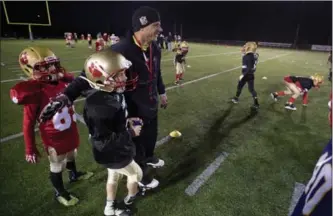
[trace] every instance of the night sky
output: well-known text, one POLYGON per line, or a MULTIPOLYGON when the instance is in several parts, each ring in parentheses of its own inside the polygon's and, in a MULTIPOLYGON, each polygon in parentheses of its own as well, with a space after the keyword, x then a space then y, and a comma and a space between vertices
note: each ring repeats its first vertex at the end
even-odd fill
MULTIPOLYGON (((300 1, 292 2, 256 2, 250 1, 242 2, 238 1, 228 2, 224 1, 218 2, 163 2, 159 1, 151 2, 86 2, 82 1, 64 2, 49 2, 52 25, 51 27, 32 27, 34 34, 43 37, 63 37, 63 32, 91 33, 95 39, 97 32, 110 32, 122 37, 131 26, 131 16, 135 9, 143 5, 155 7, 160 12, 164 34, 174 31, 174 23, 178 24, 175 32, 180 33, 180 24, 183 25, 183 38, 197 38, 211 40, 249 40, 293 43, 295 38, 297 26, 300 23, 299 43, 320 44, 331 44, 332 38, 332 1, 318 2, 304 2, 300 1)), ((16 2, 6 2, 8 14, 11 22, 30 22, 47 23, 47 19, 45 2, 16 2)), ((7 25, 1 3, 1 13, 2 35, 14 32, 19 36, 28 37, 28 26, 7 25)))

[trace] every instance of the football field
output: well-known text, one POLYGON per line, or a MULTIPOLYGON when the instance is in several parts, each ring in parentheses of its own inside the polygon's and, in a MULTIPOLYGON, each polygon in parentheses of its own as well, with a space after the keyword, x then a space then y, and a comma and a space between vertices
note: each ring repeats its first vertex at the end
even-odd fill
MULTIPOLYGON (((331 135, 331 130, 328 123, 328 103, 331 83, 326 79, 328 71, 327 53, 263 48, 259 47, 257 51, 260 55, 256 73, 255 87, 259 97, 260 109, 256 115, 251 115, 250 110, 253 100, 245 85, 239 103, 235 105, 228 102, 234 96, 241 69, 241 58, 240 47, 189 43, 190 49, 186 62, 192 67, 187 68, 182 87, 174 86, 175 75, 173 63, 174 53, 162 50, 162 74, 167 90, 169 104, 167 109, 159 111, 159 139, 163 139, 173 130, 178 130, 183 134, 182 138, 169 140, 157 146, 156 155, 165 160, 166 165, 155 172, 161 186, 153 192, 148 192, 145 197, 139 198, 136 205, 139 216, 287 216, 292 197, 295 183, 306 184, 310 178, 316 162, 331 135), (303 107, 301 98, 295 101, 297 111, 284 110, 284 104, 289 98, 285 97, 275 103, 270 96, 271 92, 284 90, 283 77, 287 75, 310 75, 317 73, 325 76, 325 82, 318 91, 313 89, 309 92, 309 107, 303 107)), ((59 56, 64 67, 78 75, 83 66, 86 57, 94 51, 87 48, 87 43, 77 43, 75 48, 66 48, 63 40, 45 40, 32 42, 15 40, 1 42, 1 62, 5 63, 1 67, 1 101, 0 186, 1 195, 0 215, 12 216, 27 215, 72 216, 76 215, 85 216, 102 215, 105 203, 105 187, 107 172, 93 160, 87 127, 82 123, 78 123, 81 143, 78 151, 77 164, 78 170, 93 171, 95 175, 86 181, 69 184, 66 171, 63 176, 65 187, 80 199, 80 203, 76 206, 68 208, 62 206, 53 199, 53 190, 49 181, 49 164, 37 131, 36 141, 42 156, 40 164, 29 164, 25 161, 22 131, 22 107, 15 104, 10 100, 9 93, 10 88, 25 77, 18 64, 18 56, 22 49, 31 45, 48 46, 59 56)), ((118 199, 125 197, 125 179, 119 186, 118 199)), ((77 100, 75 107, 77 113, 82 115, 84 100, 77 100)))

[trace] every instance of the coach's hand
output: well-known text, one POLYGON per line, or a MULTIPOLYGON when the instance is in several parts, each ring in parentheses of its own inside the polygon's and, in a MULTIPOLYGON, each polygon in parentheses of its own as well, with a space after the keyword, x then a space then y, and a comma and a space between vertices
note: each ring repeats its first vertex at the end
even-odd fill
POLYGON ((166 92, 165 94, 161 94, 160 97, 161 103, 160 107, 164 109, 166 109, 168 104, 166 92))

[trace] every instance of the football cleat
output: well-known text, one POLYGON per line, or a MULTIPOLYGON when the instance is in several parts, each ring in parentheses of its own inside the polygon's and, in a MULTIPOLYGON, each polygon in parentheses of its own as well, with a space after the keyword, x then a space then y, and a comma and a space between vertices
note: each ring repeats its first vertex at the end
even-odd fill
POLYGON ((115 202, 110 203, 112 204, 107 203, 104 209, 104 215, 107 216, 128 216, 132 215, 131 211, 128 209, 119 208, 117 207, 115 202))
POLYGON ((236 97, 232 98, 231 101, 235 104, 237 104, 239 101, 240 100, 236 97))
POLYGON ((154 189, 158 187, 159 183, 159 181, 155 179, 154 179, 148 184, 144 184, 141 182, 138 183, 140 190, 140 192, 142 196, 144 195, 146 191, 154 189))
POLYGON ((82 180, 86 180, 90 178, 95 174, 91 172, 77 172, 75 176, 73 172, 69 172, 69 179, 70 183, 76 182, 82 180))
POLYGON ((61 193, 56 193, 56 200, 61 204, 67 207, 69 206, 73 206, 76 205, 79 201, 79 199, 69 193, 70 192, 65 191, 61 193))
POLYGON ((271 93, 271 95, 272 99, 276 102, 278 99, 278 95, 275 93, 271 93))
POLYGON ((294 104, 290 104, 288 103, 286 104, 285 105, 285 109, 293 110, 293 111, 297 110, 297 109, 294 104))
POLYGON ((165 164, 165 162, 164 161, 160 159, 155 157, 154 155, 153 157, 152 157, 148 159, 146 164, 149 166, 152 166, 154 168, 160 168, 164 166, 165 164))

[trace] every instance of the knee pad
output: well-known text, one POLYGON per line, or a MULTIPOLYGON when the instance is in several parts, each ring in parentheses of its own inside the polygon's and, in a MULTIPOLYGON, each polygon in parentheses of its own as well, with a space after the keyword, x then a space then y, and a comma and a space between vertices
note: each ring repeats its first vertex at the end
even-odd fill
POLYGON ((108 170, 108 173, 107 184, 118 184, 118 182, 122 179, 123 175, 119 173, 114 170, 110 169, 106 169, 108 170))

